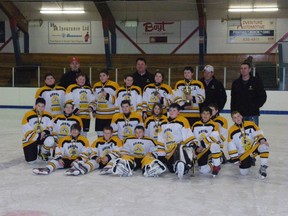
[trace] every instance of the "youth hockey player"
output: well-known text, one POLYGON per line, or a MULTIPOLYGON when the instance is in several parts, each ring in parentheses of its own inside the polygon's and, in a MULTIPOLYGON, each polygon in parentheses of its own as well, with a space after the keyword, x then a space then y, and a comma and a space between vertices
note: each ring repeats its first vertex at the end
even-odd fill
POLYGON ((47 161, 50 153, 50 149, 54 146, 54 139, 52 135, 51 135, 53 124, 51 113, 44 111, 46 102, 43 98, 36 98, 34 109, 27 112, 23 118, 22 122, 22 126, 23 136, 22 143, 25 159, 29 163, 33 163, 36 161, 38 153, 43 160, 47 161), (38 147, 40 147, 40 151, 38 151, 38 147))
POLYGON ((55 80, 54 76, 50 73, 49 73, 45 75, 45 85, 37 90, 35 95, 35 99, 41 97, 45 99, 46 103, 45 107, 45 111, 51 113, 53 117, 54 117, 59 114, 63 114, 63 107, 65 99, 65 89, 64 87, 55 85, 55 80))
MULTIPOLYGON (((43 175, 47 175, 56 170, 57 169, 70 168, 72 163, 72 162, 81 160, 85 161, 88 159, 89 149, 89 143, 86 137, 80 135, 81 131, 81 128, 79 124, 73 124, 71 127, 71 135, 65 137, 60 140, 56 149, 56 153, 55 158, 48 162, 48 163, 45 168, 35 168, 32 170, 34 174, 43 175)), ((79 170, 75 170, 75 172, 80 172, 79 170)))
POLYGON ((243 121, 243 116, 237 111, 233 111, 231 114, 232 119, 235 124, 229 129, 228 134, 228 151, 232 162, 239 164, 240 172, 241 175, 247 175, 252 162, 252 158, 257 156, 259 153, 260 157, 260 166, 259 173, 262 178, 265 178, 267 175, 266 169, 268 168, 269 146, 267 141, 264 136, 263 132, 254 122, 250 121, 243 121))
POLYGON ((161 125, 161 131, 158 136, 158 142, 164 144, 165 148, 165 154, 158 154, 158 159, 165 163, 170 172, 177 174, 180 179, 186 174, 193 165, 193 149, 195 138, 191 131, 189 123, 187 119, 180 114, 180 106, 176 103, 172 103, 169 108, 169 117, 167 122, 164 121, 161 125))
POLYGON ((75 105, 75 111, 74 109, 73 113, 81 118, 83 125, 83 130, 82 134, 87 137, 87 132, 89 131, 90 127, 90 121, 91 117, 90 114, 94 109, 94 103, 92 103, 94 100, 93 92, 89 86, 85 86, 85 80, 86 82, 85 74, 81 73, 77 74, 76 83, 71 85, 66 89, 66 93, 65 102, 69 101, 73 101, 74 107, 75 105))
POLYGON ((56 138, 57 143, 61 138, 69 135, 70 134, 70 129, 72 125, 77 123, 78 124, 83 128, 83 126, 81 118, 73 114, 74 106, 73 102, 71 101, 67 101, 64 106, 64 114, 57 115, 53 120, 53 132, 54 138, 56 138))
POLYGON ((100 81, 94 84, 93 89, 94 97, 96 100, 96 108, 93 112, 93 117, 97 118, 96 119, 95 124, 95 131, 97 132, 98 136, 103 136, 103 128, 111 124, 112 117, 115 113, 115 112, 116 90, 120 87, 119 86, 116 82, 109 80, 109 72, 106 70, 102 70, 99 75, 99 77, 100 81))
POLYGON ((168 121, 166 116, 164 115, 163 114, 163 109, 161 104, 160 103, 156 103, 153 105, 152 112, 152 116, 148 117, 145 121, 144 123, 145 131, 145 136, 147 136, 155 140, 159 139, 158 138, 158 134, 160 133, 161 129, 161 124, 168 121))
POLYGON ((117 89, 116 94, 116 101, 115 106, 116 104, 115 111, 116 113, 121 112, 122 112, 121 106, 121 102, 124 100, 129 100, 131 104, 131 111, 134 112, 136 111, 140 113, 142 112, 142 91, 140 87, 136 86, 133 85, 133 76, 131 75, 126 75, 124 79, 124 86, 117 89))
POLYGON ((131 112, 131 104, 129 100, 124 100, 121 102, 121 106, 123 113, 118 113, 114 114, 112 120, 111 125, 115 134, 122 140, 123 140, 129 136, 135 135, 134 134, 134 130, 137 125, 143 125, 143 121, 141 115, 137 112, 131 112))
POLYGON ((219 127, 217 123, 211 120, 212 110, 208 107, 203 107, 201 111, 201 120, 194 123, 191 129, 197 140, 198 144, 195 150, 196 151, 197 159, 198 164, 200 173, 205 174, 212 172, 212 176, 217 176, 221 168, 220 166, 221 162, 220 163, 221 152, 219 142, 220 142, 219 127), (209 163, 209 156, 212 155, 212 163, 209 163))
POLYGON ((205 99, 205 89, 203 83, 197 80, 194 80, 193 77, 194 73, 193 68, 188 66, 184 68, 184 80, 181 80, 176 83, 175 88, 175 95, 174 101, 180 105, 182 109, 181 112, 183 116, 187 118, 191 126, 192 125, 197 121, 201 119, 200 118, 199 104, 203 103, 205 99))
POLYGON ((144 127, 140 125, 135 127, 135 136, 128 137, 124 142, 123 147, 120 152, 122 157, 117 159, 116 160, 112 168, 112 173, 116 175, 123 176, 131 176, 134 170, 141 168, 144 176, 151 177, 159 176, 161 173, 165 172, 166 168, 164 164, 156 158, 158 153, 164 152, 164 145, 159 145, 152 139, 144 136, 144 127))
POLYGON ((146 120, 146 118, 152 115, 152 109, 154 104, 159 102, 162 106, 164 115, 167 115, 167 109, 169 105, 173 101, 173 97, 172 88, 168 85, 163 83, 164 77, 164 73, 160 71, 156 71, 154 77, 154 83, 153 83, 146 85, 143 91, 143 119, 146 120))
POLYGON ((66 171, 66 175, 73 175, 86 174, 96 169, 102 169, 101 174, 112 174, 112 166, 115 161, 120 155, 120 149, 123 144, 121 140, 116 136, 113 136, 113 129, 110 125, 103 128, 103 137, 100 137, 96 140, 95 140, 91 146, 91 153, 89 156, 89 160, 85 162, 86 161, 80 160, 72 162, 72 168, 66 171), (81 172, 77 172, 78 169, 81 172))

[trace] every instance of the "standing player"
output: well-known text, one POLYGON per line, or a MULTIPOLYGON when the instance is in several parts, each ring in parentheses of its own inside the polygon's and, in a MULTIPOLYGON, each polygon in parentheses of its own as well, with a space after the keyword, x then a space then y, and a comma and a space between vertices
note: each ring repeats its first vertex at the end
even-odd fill
POLYGON ((194 137, 191 131, 190 126, 188 120, 184 117, 180 115, 180 106, 176 103, 172 103, 169 108, 169 116, 168 121, 161 124, 161 131, 158 136, 158 142, 164 144, 165 148, 165 154, 159 154, 158 159, 165 163, 170 172, 174 172, 181 179, 189 170, 193 165, 193 145, 194 137))
POLYGON ((217 123, 211 120, 212 110, 208 107, 203 107, 201 111, 201 120, 194 123, 191 129, 197 140, 198 144, 195 150, 196 152, 198 165, 200 169, 200 173, 206 174, 212 171, 212 175, 217 176, 221 168, 220 166, 221 162, 220 163, 221 152, 219 142, 220 142, 219 127, 217 123), (212 164, 208 163, 209 157, 212 154, 212 164))
POLYGON ((162 162, 155 158, 155 154, 156 155, 160 152, 164 152, 164 145, 157 145, 155 141, 149 138, 144 136, 144 127, 139 125, 135 127, 135 136, 128 137, 124 142, 123 148, 121 150, 121 158, 117 158, 112 168, 112 173, 117 175, 124 176, 131 176, 133 171, 141 168, 144 176, 151 177, 157 176, 166 171, 166 167, 162 162))
POLYGON ((247 175, 251 166, 252 162, 252 158, 260 154, 260 166, 259 173, 262 178, 265 178, 267 175, 266 169, 268 168, 269 145, 264 136, 262 131, 254 122, 250 121, 243 121, 243 117, 237 110, 231 113, 232 120, 235 124, 229 129, 228 134, 228 151, 232 162, 239 164, 240 172, 241 175, 247 175))
POLYGON ((72 165, 73 166, 70 170, 65 173, 68 175, 73 175, 86 174, 96 169, 102 169, 101 174, 112 174, 112 166, 115 161, 120 155, 120 149, 123 144, 121 140, 116 136, 113 136, 113 129, 110 125, 103 128, 103 137, 100 137, 96 140, 95 140, 91 146, 91 153, 89 156, 89 160, 85 162, 82 160, 73 162, 72 165), (79 170, 80 172, 75 171, 79 170))
POLYGON ((111 125, 115 134, 122 140, 123 140, 129 136, 135 135, 134 134, 134 130, 137 125, 143 125, 143 121, 141 115, 137 112, 131 112, 131 105, 129 100, 124 100, 121 102, 121 106, 123 113, 118 113, 114 114, 112 120, 111 125))
POLYGON ((152 108, 155 103, 160 103, 162 106, 164 116, 165 115, 167 115, 167 109, 169 105, 173 100, 172 92, 172 88, 168 85, 163 83, 164 77, 164 73, 160 71, 156 71, 155 75, 154 76, 154 81, 156 82, 146 85, 143 92, 143 118, 144 120, 148 117, 152 115, 152 108))
POLYGON ((205 99, 205 91, 203 83, 199 81, 195 80, 193 80, 193 74, 194 76, 193 68, 188 66, 184 68, 184 80, 181 80, 176 83, 175 87, 175 91, 176 97, 175 95, 174 101, 180 105, 182 109, 181 112, 183 116, 187 118, 191 126, 192 125, 197 121, 200 120, 199 104, 203 103, 205 99))
POLYGON ((152 111, 152 116, 148 117, 145 121, 144 123, 145 131, 145 136, 149 137, 155 140, 159 139, 158 138, 158 134, 160 133, 161 129, 161 124, 168 121, 166 116, 164 115, 163 114, 163 109, 161 104, 157 103, 156 102, 153 106, 152 111))
POLYGON ((93 111, 93 115, 96 119, 95 124, 95 131, 97 132, 98 136, 102 136, 103 134, 103 128, 111 124, 112 117, 115 113, 115 112, 116 90, 120 87, 119 86, 116 82, 109 80, 109 72, 106 70, 102 70, 99 75, 99 77, 100 81, 94 84, 93 88, 94 96, 96 99, 96 108, 94 112, 93 111))
POLYGON ((115 111, 116 113, 121 112, 122 112, 121 107, 121 102, 124 100, 129 100, 131 104, 131 110, 132 112, 136 111, 141 113, 142 111, 142 91, 140 87, 136 86, 133 85, 133 76, 131 75, 126 75, 124 79, 124 86, 119 88, 118 89, 116 92, 116 104, 115 111))
POLYGON ((63 108, 65 97, 65 88, 60 86, 56 86, 55 84, 55 80, 54 76, 50 73, 49 73, 45 75, 45 85, 37 90, 35 95, 35 99, 41 97, 45 99, 46 103, 45 107, 45 111, 51 113, 53 117, 54 117, 59 114, 63 114, 63 108))
POLYGON ((89 86, 85 86, 85 83, 86 79, 84 74, 80 73, 79 75, 78 73, 76 80, 76 84, 73 84, 68 87, 66 91, 66 97, 65 101, 72 101, 75 106, 75 110, 72 112, 76 115, 80 117, 83 123, 83 131, 82 135, 87 136, 87 132, 89 131, 90 126, 90 122, 91 116, 90 118, 90 113, 93 109, 93 103, 92 103, 94 100, 93 93, 90 87, 89 86))
POLYGON ((53 124, 52 118, 51 114, 45 111, 45 107, 46 101, 42 98, 36 98, 34 109, 27 112, 23 118, 22 123, 22 129, 24 136, 22 140, 22 143, 25 159, 28 163, 33 163, 36 161, 38 153, 38 145, 40 148, 39 156, 47 162, 50 151, 54 144, 54 138, 50 135, 52 130, 53 124))
MULTIPOLYGON (((43 175, 47 175, 56 170, 57 169, 70 168, 72 163, 75 161, 84 160, 84 161, 88 159, 89 149, 89 143, 86 137, 80 135, 81 131, 81 128, 79 124, 75 124, 71 126, 71 135, 65 137, 60 140, 56 149, 56 154, 55 158, 48 162, 48 163, 45 168, 34 168, 33 171, 34 174, 43 175)), ((79 170, 75 170, 75 172, 80 172, 79 170)), ((71 172, 68 169, 67 172, 71 172)))

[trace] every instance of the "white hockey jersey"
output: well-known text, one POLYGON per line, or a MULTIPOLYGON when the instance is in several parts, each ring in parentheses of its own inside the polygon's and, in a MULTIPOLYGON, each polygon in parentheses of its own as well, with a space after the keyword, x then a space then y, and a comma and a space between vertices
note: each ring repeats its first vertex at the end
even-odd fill
POLYGON ((90 153, 89 140, 88 142, 87 138, 81 135, 79 135, 76 139, 71 136, 68 136, 61 138, 57 146, 56 150, 55 159, 63 158, 65 159, 74 160, 78 158, 83 158, 81 159, 87 160, 90 153))
POLYGON ((40 116, 35 109, 28 111, 25 115, 22 120, 22 129, 24 137, 23 138, 22 142, 24 147, 34 142, 38 139, 39 133, 43 132, 45 130, 49 130, 47 131, 52 132, 53 124, 53 122, 51 114, 45 111, 44 111, 40 116))
POLYGON ((145 136, 149 137, 155 140, 159 139, 158 138, 158 135, 161 131, 161 124, 168 121, 166 116, 162 115, 161 117, 151 116, 147 118, 146 119, 144 123, 145 131, 145 136))
POLYGON ((91 106, 92 110, 95 108, 91 105, 94 100, 94 97, 91 88, 88 86, 84 86, 82 87, 76 84, 71 84, 73 85, 69 85, 66 91, 65 103, 67 101, 73 101, 75 108, 75 109, 79 109, 81 112, 77 115, 82 118, 90 119, 89 107, 91 106))
POLYGON ((182 144, 185 145, 189 144, 193 142, 195 138, 190 128, 190 126, 188 120, 184 117, 180 115, 177 118, 173 119, 168 118, 168 121, 161 124, 161 131, 158 136, 158 142, 163 143, 165 146, 166 153, 166 157, 169 158, 173 155, 174 151, 178 144, 182 144))
POLYGON ((63 112, 64 103, 65 99, 65 88, 60 86, 56 86, 52 88, 48 86, 45 85, 37 90, 35 95, 35 99, 38 99, 36 98, 41 97, 45 99, 46 103, 45 107, 45 111, 46 111, 52 114, 53 117, 59 114, 62 114, 63 112))
POLYGON ((173 100, 173 96, 172 89, 169 85, 165 84, 162 83, 162 84, 158 86, 154 83, 153 83, 146 85, 143 91, 143 111, 147 112, 148 116, 152 115, 152 109, 154 104, 157 103, 161 103, 163 106, 163 113, 165 114, 167 113, 167 109, 170 104, 173 100), (161 99, 159 99, 156 95, 159 93, 161 95, 161 99))
POLYGON ((130 136, 132 137, 128 137, 124 142, 124 144, 120 152, 123 154, 132 156, 135 158, 142 158, 149 153, 155 152, 155 154, 158 150, 158 147, 156 143, 153 139, 146 137, 144 137, 140 139, 135 136, 130 136))
POLYGON ((143 122, 142 118, 140 114, 136 112, 131 112, 128 118, 127 116, 127 119, 123 113, 118 113, 114 114, 111 123, 111 127, 113 128, 113 132, 119 137, 119 139, 123 140, 128 137, 134 135, 134 131, 136 126, 138 125, 142 125, 143 127, 143 122))
POLYGON ((131 111, 134 112, 134 111, 141 112, 142 110, 142 91, 140 87, 136 86, 132 86, 129 88, 121 87, 117 90, 116 94, 115 113, 122 112, 121 106, 121 102, 124 100, 129 100, 131 104, 131 111))

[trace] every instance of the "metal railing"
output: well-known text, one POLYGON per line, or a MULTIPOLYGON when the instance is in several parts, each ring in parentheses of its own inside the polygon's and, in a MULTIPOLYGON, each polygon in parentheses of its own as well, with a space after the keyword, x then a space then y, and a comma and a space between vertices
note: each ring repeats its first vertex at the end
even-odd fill
MULTIPOLYGON (((0 87, 39 87, 44 85, 44 77, 46 73, 53 73, 57 83, 63 74, 69 69, 65 68, 55 67, 33 66, 9 67, 0 66, 0 71, 1 75, 0 80, 0 87)), ((260 73, 265 66, 262 67, 253 67, 252 72, 254 76, 258 75, 261 77, 264 84, 271 79, 275 81, 273 90, 288 90, 288 74, 285 67, 281 68, 277 66, 271 69, 275 72, 271 72, 270 77, 266 77, 270 73, 260 73)), ((214 74, 217 79, 221 81, 226 89, 230 89, 233 81, 234 80, 239 77, 239 65, 233 66, 214 66, 214 74)), ((164 82, 173 87, 178 80, 183 79, 183 68, 187 65, 179 65, 168 67, 158 66, 149 66, 149 71, 153 74, 157 69, 163 72, 165 77, 164 82)), ((110 75, 110 79, 115 81, 122 85, 124 76, 132 73, 136 70, 134 66, 128 66, 126 67, 118 67, 109 70, 110 75)), ((92 66, 82 67, 81 65, 81 70, 87 74, 92 84, 98 81, 99 74, 102 68, 92 66)), ((195 72, 194 77, 197 80, 202 77, 202 70, 201 72, 198 65, 193 68, 195 72)))

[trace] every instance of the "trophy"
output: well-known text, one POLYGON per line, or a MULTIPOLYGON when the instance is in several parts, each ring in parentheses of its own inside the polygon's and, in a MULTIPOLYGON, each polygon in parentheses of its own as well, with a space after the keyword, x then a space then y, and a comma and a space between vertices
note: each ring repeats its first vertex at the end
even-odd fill
POLYGON ((191 87, 190 86, 186 84, 184 88, 182 90, 184 94, 184 97, 185 103, 190 103, 190 100, 187 99, 186 96, 191 95, 192 91, 191 87))

